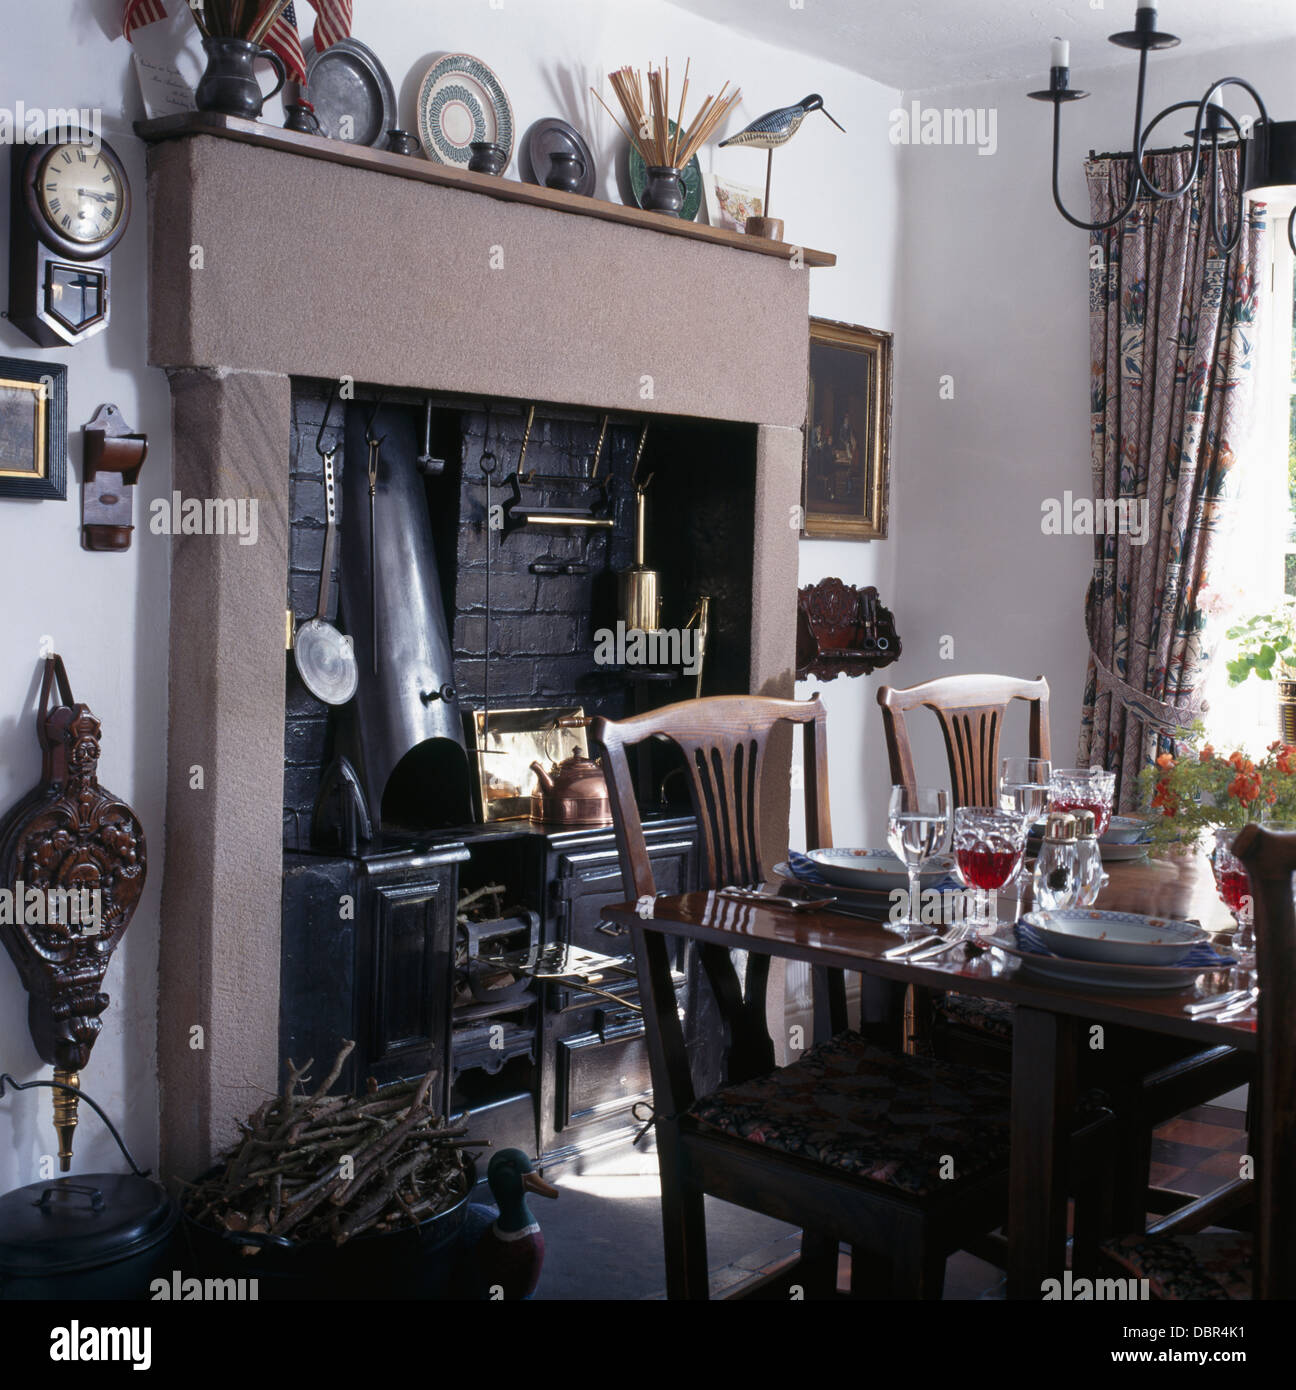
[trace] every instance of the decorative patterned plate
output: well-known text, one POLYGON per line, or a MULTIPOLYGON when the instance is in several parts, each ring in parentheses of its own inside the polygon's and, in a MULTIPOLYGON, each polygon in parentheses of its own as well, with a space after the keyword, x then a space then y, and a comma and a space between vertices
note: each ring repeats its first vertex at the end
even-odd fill
MULTIPOLYGON (((698 156, 696 154, 682 172, 684 203, 681 213, 681 220, 695 221, 703 199, 703 179, 698 156)), ((629 172, 631 187, 637 203, 642 208, 647 181, 646 164, 636 148, 632 143, 629 149, 629 172)), ((677 127, 677 123, 671 119, 669 125, 672 135, 677 127)))
POLYGON ((1099 846, 1102 862, 1120 862, 1133 860, 1147 856, 1151 847, 1150 843, 1110 843, 1100 839, 1099 846))
POLYGON ((1181 966, 1128 965, 1078 960, 1042 954, 1019 945, 1013 928, 1005 928, 983 940, 984 944, 991 946, 1019 960, 1023 969, 1048 980, 1073 986, 1142 991, 1175 991, 1190 988, 1206 967, 1200 964, 1181 966))
POLYGON ((506 148, 511 159, 514 142, 514 119, 510 101, 494 72, 478 59, 462 52, 442 56, 427 71, 420 86, 417 103, 418 132, 425 151, 434 161, 466 167, 471 157, 470 144, 486 140, 506 148))
POLYGON ((397 124, 395 92, 389 76, 378 58, 367 46, 352 38, 344 38, 322 52, 315 51, 312 36, 304 45, 307 78, 306 92, 325 137, 359 145, 378 146, 385 140, 387 131, 397 124))
POLYGON ((1207 934, 1198 924, 1094 908, 1073 908, 1028 912, 1022 919, 1056 955, 1093 962, 1131 965, 1166 966, 1177 964, 1196 946, 1207 940, 1207 934))
POLYGON ((591 151, 583 136, 570 124, 558 118, 544 118, 534 123, 528 130, 519 147, 519 169, 525 181, 543 186, 549 170, 550 156, 556 152, 569 151, 579 154, 585 166, 579 187, 575 191, 588 197, 594 193, 597 181, 597 166, 591 151))
MULTIPOLYGON (((828 883, 861 890, 884 891, 908 887, 908 874, 903 862, 888 849, 842 849, 809 850, 806 856, 828 883)), ((926 861, 920 872, 920 880, 928 887, 955 872, 955 861, 951 855, 937 855, 926 861)))

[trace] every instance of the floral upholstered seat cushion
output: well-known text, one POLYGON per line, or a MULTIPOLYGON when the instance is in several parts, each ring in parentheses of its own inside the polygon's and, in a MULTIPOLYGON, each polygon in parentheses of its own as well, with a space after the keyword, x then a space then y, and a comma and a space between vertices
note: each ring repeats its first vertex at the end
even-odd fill
POLYGON ((934 997, 933 1004, 936 1014, 948 1023, 961 1026, 1007 1042, 1011 1041, 1013 1033, 1014 1006, 1003 1001, 951 992, 934 997))
POLYGON ((989 1172, 1006 1164, 1008 1149, 1009 1093, 1007 1077, 985 1071, 892 1052, 873 1046, 849 1031, 811 1049, 801 1061, 753 1080, 726 1087, 697 1101, 689 1113, 698 1120, 735 1137, 783 1151, 919 1196, 989 1172))
POLYGON ((1253 1243, 1250 1234, 1227 1231, 1209 1231, 1195 1234, 1154 1236, 1134 1235, 1104 1245, 1104 1253, 1138 1279, 1148 1279, 1150 1296, 1157 1299, 1178 1301, 1201 1300, 1244 1300, 1252 1298, 1253 1278, 1253 1243))

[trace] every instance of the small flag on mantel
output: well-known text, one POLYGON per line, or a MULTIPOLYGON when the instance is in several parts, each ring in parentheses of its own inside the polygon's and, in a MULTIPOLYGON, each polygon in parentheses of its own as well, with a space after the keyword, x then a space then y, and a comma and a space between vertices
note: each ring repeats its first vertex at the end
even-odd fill
POLYGON ((305 64, 296 23, 294 4, 290 3, 282 13, 278 15, 263 39, 264 45, 279 55, 285 65, 289 80, 303 84, 306 79, 305 64))
MULTIPOLYGON (((297 29, 294 5, 290 3, 276 19, 263 41, 284 60, 290 79, 300 82, 305 80, 304 64, 297 29)), ((313 32, 316 50, 321 52, 350 34, 353 12, 353 0, 309 0, 316 13, 316 21, 313 32)), ((165 0, 126 0, 123 23, 124 36, 130 40, 135 30, 168 18, 165 0)), ((263 13, 271 6, 267 2, 259 10, 263 13)))

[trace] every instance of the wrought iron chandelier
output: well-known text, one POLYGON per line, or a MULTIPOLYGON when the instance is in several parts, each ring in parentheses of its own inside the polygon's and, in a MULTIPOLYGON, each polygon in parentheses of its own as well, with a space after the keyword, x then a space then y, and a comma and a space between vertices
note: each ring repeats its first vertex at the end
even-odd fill
MULTIPOLYGON (((1068 212, 1059 193, 1059 157, 1062 106, 1090 95, 1069 86, 1069 44, 1064 39, 1053 39, 1049 89, 1028 93, 1032 99, 1053 104, 1052 192, 1057 211, 1072 225, 1091 232, 1103 231, 1123 222, 1140 196, 1168 202, 1186 195, 1198 176, 1203 146, 1208 143, 1213 155, 1209 227, 1212 240, 1222 254, 1229 254, 1239 243, 1244 219, 1240 210, 1232 229, 1219 227, 1218 153, 1221 142, 1236 140, 1239 146, 1239 186, 1243 201, 1261 201, 1286 194, 1296 198, 1296 121, 1273 122, 1257 89, 1242 77, 1225 77, 1213 83, 1199 101, 1182 101, 1165 108, 1144 128, 1143 121, 1148 52, 1177 46, 1181 39, 1158 29, 1155 0, 1138 0, 1134 29, 1110 35, 1108 42, 1140 53, 1133 133, 1133 154, 1128 158, 1129 186, 1126 201, 1117 213, 1102 222, 1086 222, 1068 212), (1190 130, 1192 159, 1188 175, 1178 187, 1164 190, 1155 184, 1144 168, 1144 157, 1151 132, 1173 112, 1196 110, 1195 126, 1190 130), (1241 121, 1216 99, 1227 87, 1239 87, 1254 101, 1258 114, 1246 132, 1241 121)), ((1288 239, 1296 253, 1296 205, 1287 221, 1288 239)))

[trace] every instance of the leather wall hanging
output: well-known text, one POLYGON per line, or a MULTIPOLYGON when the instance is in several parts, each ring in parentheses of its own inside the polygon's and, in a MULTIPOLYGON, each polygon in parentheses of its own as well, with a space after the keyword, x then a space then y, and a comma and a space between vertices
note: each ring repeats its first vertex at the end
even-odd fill
POLYGON ((879 603, 875 586, 858 589, 834 577, 798 590, 796 657, 796 679, 816 678, 828 681, 841 674, 852 676, 867 674, 896 660, 902 649, 891 611, 879 603))
MULTIPOLYGON (((146 849, 143 828, 130 807, 99 784, 100 724, 87 705, 75 703, 61 657, 54 655, 46 659, 36 733, 42 750, 41 782, 0 820, 0 934, 29 994, 29 1029, 40 1057, 54 1068, 54 1079, 74 1089, 102 1027, 101 1016, 110 1000, 101 988, 112 954, 135 913, 146 879, 146 849), (56 682, 61 703, 50 705, 56 682)), ((62 1171, 69 1170, 77 1103, 74 1091, 56 1089, 54 1105, 62 1171)))

